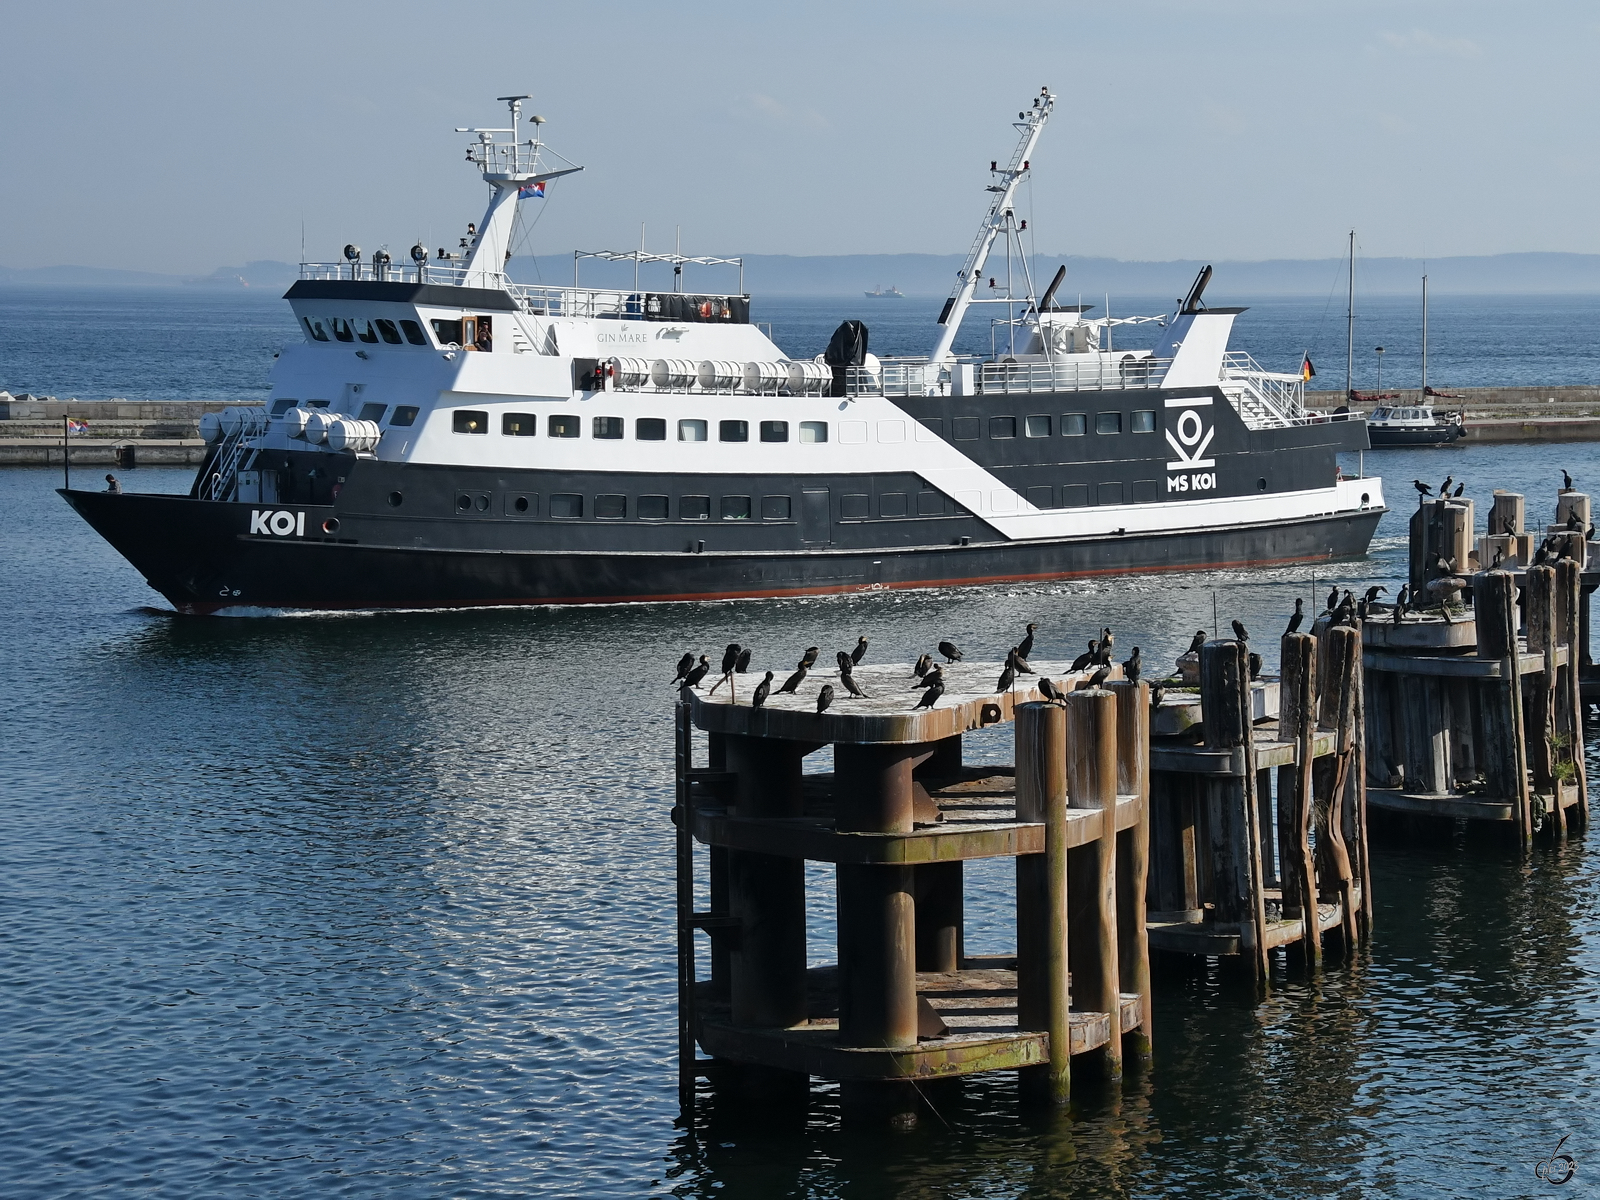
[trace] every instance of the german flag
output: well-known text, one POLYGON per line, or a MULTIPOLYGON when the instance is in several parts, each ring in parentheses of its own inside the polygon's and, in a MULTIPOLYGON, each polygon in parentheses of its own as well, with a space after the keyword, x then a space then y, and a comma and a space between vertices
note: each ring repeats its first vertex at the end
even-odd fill
POLYGON ((1311 380, 1316 374, 1308 353, 1303 356, 1301 371, 1301 377, 1303 382, 1311 380))

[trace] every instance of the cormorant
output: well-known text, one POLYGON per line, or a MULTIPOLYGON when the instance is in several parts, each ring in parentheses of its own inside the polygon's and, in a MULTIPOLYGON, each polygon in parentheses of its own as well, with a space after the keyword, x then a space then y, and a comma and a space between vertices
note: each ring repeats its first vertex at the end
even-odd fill
POLYGON ((1413 480, 1413 485, 1421 497, 1432 496, 1432 490, 1430 486, 1421 482, 1420 480, 1413 480))
POLYGON ((1245 626, 1237 619, 1231 620, 1231 627, 1237 640, 1242 643, 1248 642, 1249 636, 1245 626))
POLYGON ((1088 643, 1088 650, 1073 660, 1070 670, 1076 672, 1086 669, 1093 660, 1098 649, 1098 642, 1091 639, 1088 643))
POLYGON ((1165 686, 1159 683, 1151 686, 1150 695, 1150 701, 1152 709, 1159 709, 1165 694, 1165 686))
POLYGON ((1201 649, 1204 645, 1207 639, 1206 631, 1202 630, 1196 631, 1186 652, 1187 653, 1198 654, 1201 649))
POLYGON ((740 643, 731 643, 726 648, 722 662, 721 671, 724 675, 732 673, 736 666, 741 649, 740 643))
POLYGON ((853 670, 854 662, 849 652, 843 651, 839 651, 836 655, 836 662, 841 673, 848 673, 853 670))
POLYGON ((919 701, 913 711, 924 708, 933 709, 944 692, 944 685, 942 679, 928 687, 919 701))
POLYGON ((1329 593, 1326 608, 1330 612, 1337 607, 1339 598, 1339 589, 1335 584, 1329 593))
POLYGON ((945 640, 938 643, 938 651, 945 659, 946 663, 951 663, 963 660, 963 652, 952 642, 945 640))
POLYGON ((1089 678, 1085 686, 1089 688, 1098 688, 1106 682, 1111 670, 1110 664, 1101 664, 1089 678))
POLYGON ((864 657, 868 647, 868 639, 864 636, 859 636, 857 646, 849 653, 853 664, 859 664, 864 657))
POLYGON ((1108 665, 1111 661, 1114 638, 1109 628, 1103 628, 1101 638, 1099 642, 1092 662, 1096 665, 1108 665))
POLYGON ((767 671, 763 680, 757 684, 752 696, 751 707, 759 709, 764 705, 769 695, 774 675, 772 671, 767 671))
POLYGON ((1376 602, 1379 595, 1388 593, 1386 586, 1380 585, 1373 585, 1366 590, 1364 598, 1366 603, 1370 605, 1376 602))
POLYGON ((942 666, 936 665, 929 670, 919 682, 912 685, 912 690, 922 687, 930 687, 936 684, 942 687, 944 682, 942 666))
POLYGON ((794 694, 801 683, 805 680, 808 670, 803 658, 797 665, 798 669, 789 677, 779 689, 779 694, 789 693, 794 694))
POLYGON ((708 655, 703 654, 699 656, 698 663, 683 679, 682 686, 692 688, 697 688, 700 682, 710 670, 710 663, 708 655))
POLYGON ((807 648, 803 656, 804 664, 808 669, 815 665, 819 652, 819 648, 815 646, 807 648))
POLYGON ((1259 653, 1251 652, 1247 659, 1249 671, 1249 677, 1251 681, 1259 680, 1261 675, 1263 664, 1262 656, 1259 653))
POLYGON ((1014 686, 1016 679, 1016 673, 1009 661, 1003 669, 996 686, 996 691, 1001 692, 1009 691, 1014 686))
POLYGON ((1034 635, 1037 628, 1036 623, 1029 622, 1026 627, 1026 635, 1017 648, 1018 655, 1025 659, 1030 655, 1034 644, 1034 635))
POLYGON ((748 671, 753 652, 752 648, 746 647, 741 650, 736 660, 734 668, 735 672, 740 673, 744 673, 748 671))
POLYGON ((1563 468, 1563 491, 1568 492, 1575 491, 1573 478, 1567 470, 1563 468))
POLYGON ((1125 679, 1130 682, 1137 683, 1139 679, 1142 668, 1141 652, 1139 647, 1135 646, 1129 658, 1122 663, 1123 670, 1125 679))
POLYGON ((1440 498, 1449 496, 1450 488, 1454 481, 1453 474, 1449 474, 1439 489, 1440 498))
POLYGON ((858 698, 867 698, 867 694, 860 687, 855 680, 852 671, 841 671, 840 677, 842 684, 851 695, 858 698))
POLYGON ((816 702, 816 710, 818 714, 823 713, 833 702, 835 691, 831 684, 825 684, 819 691, 816 702))
POLYGON ((1008 654, 1007 663, 1013 667, 1020 674, 1032 675, 1037 673, 1026 660, 1019 648, 1015 647, 1008 654))
POLYGON ((1296 597, 1295 608, 1284 633, 1291 634, 1298 632, 1304 619, 1303 598, 1296 597))
POLYGON ((1039 676, 1037 685, 1038 689, 1048 702, 1059 702, 1064 700, 1064 696, 1047 675, 1039 676))
POLYGON ((914 676, 920 680, 926 675, 933 665, 932 656, 926 653, 922 653, 919 657, 914 665, 913 670, 914 676))
POLYGON ((1457 485, 1452 498, 1461 498, 1464 492, 1465 485, 1464 481, 1457 485))
POLYGON ((686 652, 677 663, 677 671, 673 683, 677 684, 688 674, 695 662, 695 655, 691 652, 686 652))

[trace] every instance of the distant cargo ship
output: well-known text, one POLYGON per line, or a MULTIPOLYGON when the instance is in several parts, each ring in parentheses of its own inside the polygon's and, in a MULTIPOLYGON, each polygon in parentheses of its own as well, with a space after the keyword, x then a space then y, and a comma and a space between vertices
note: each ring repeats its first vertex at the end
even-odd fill
POLYGON ((873 298, 904 298, 905 294, 892 285, 886 291, 880 286, 875 290, 869 290, 864 293, 866 297, 873 298))

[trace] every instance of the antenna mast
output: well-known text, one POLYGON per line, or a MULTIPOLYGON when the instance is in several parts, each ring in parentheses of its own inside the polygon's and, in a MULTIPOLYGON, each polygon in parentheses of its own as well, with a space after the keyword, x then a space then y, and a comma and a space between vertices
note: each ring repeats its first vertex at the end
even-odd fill
POLYGON ((1427 404, 1427 370, 1428 304, 1427 288, 1428 278, 1426 272, 1422 277, 1422 342, 1421 365, 1421 395, 1418 403, 1427 404))
POLYGON ((1045 86, 1035 99, 1032 109, 1020 113, 1015 126, 1022 133, 1010 163, 1002 170, 997 163, 992 165, 993 172, 1000 176, 1001 182, 987 185, 994 198, 958 277, 957 285, 946 303, 939 319, 940 332, 930 360, 936 365, 949 359, 953 342, 969 305, 994 241, 1007 222, 1018 182, 1027 173, 1034 147, 1056 99, 1045 86))
POLYGON ((1354 275, 1354 245, 1355 231, 1352 229, 1349 235, 1349 261, 1347 315, 1347 363, 1345 404, 1350 403, 1352 398, 1353 378, 1353 297, 1354 275))

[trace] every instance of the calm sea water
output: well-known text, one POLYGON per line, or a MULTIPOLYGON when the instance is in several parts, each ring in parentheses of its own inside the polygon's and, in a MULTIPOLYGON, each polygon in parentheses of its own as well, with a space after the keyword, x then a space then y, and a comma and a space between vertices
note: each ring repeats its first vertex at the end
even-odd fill
MULTIPOLYGON (((1068 656, 1103 623, 1154 660, 1171 660, 1195 629, 1239 615, 1269 649, 1295 597, 1312 590, 1309 570, 1275 570, 796 601, 293 618, 180 619, 53 494, 54 472, 0 471, 0 722, 0 1063, 0 1151, 7 1195, 318 1196, 1535 1196, 1549 1191, 1532 1170, 1564 1134, 1580 1165, 1570 1196, 1600 1177, 1600 870, 1584 842, 1520 856, 1486 838, 1376 849, 1377 937, 1369 957, 1316 979, 1281 969, 1260 1003, 1213 969, 1161 978, 1156 991, 1156 1063, 1148 1074, 1051 1116, 1019 1110, 1012 1079, 975 1080, 939 1118, 895 1138, 845 1131, 828 1087, 796 1128, 753 1129, 708 1092, 699 1101, 705 1136, 692 1141, 677 1122, 672 911, 670 666, 682 650, 753 644, 759 667, 868 635, 875 661, 907 660, 941 636, 997 656, 1029 619, 1041 623, 1040 656, 1068 656)), ((1591 445, 1367 454, 1403 506, 1407 479, 1455 474, 1484 506, 1492 486, 1517 487, 1547 516, 1560 468, 1594 474, 1591 445)), ((970 873, 971 943, 977 952, 1009 946, 1009 871, 986 863, 970 873)), ((1386 517, 1369 561, 1320 570, 1315 586, 1395 583, 1404 553, 1402 512, 1386 517)), ((814 960, 833 957, 829 875, 813 869, 809 939, 814 960)), ((196 351, 171 390, 203 395, 228 365, 196 351)), ((184 490, 187 473, 141 468, 126 479, 135 490, 184 490)), ((773 320, 824 338, 834 318, 797 306, 773 320)), ((208 325, 213 346, 267 337, 263 327, 208 325)), ((1004 731, 973 739, 973 756, 1009 757, 1004 731)), ((112 380, 116 367, 61 358, 57 369, 112 380)), ((171 370, 129 352, 129 377, 171 370)), ((138 312, 118 317, 137 344, 138 312)))

